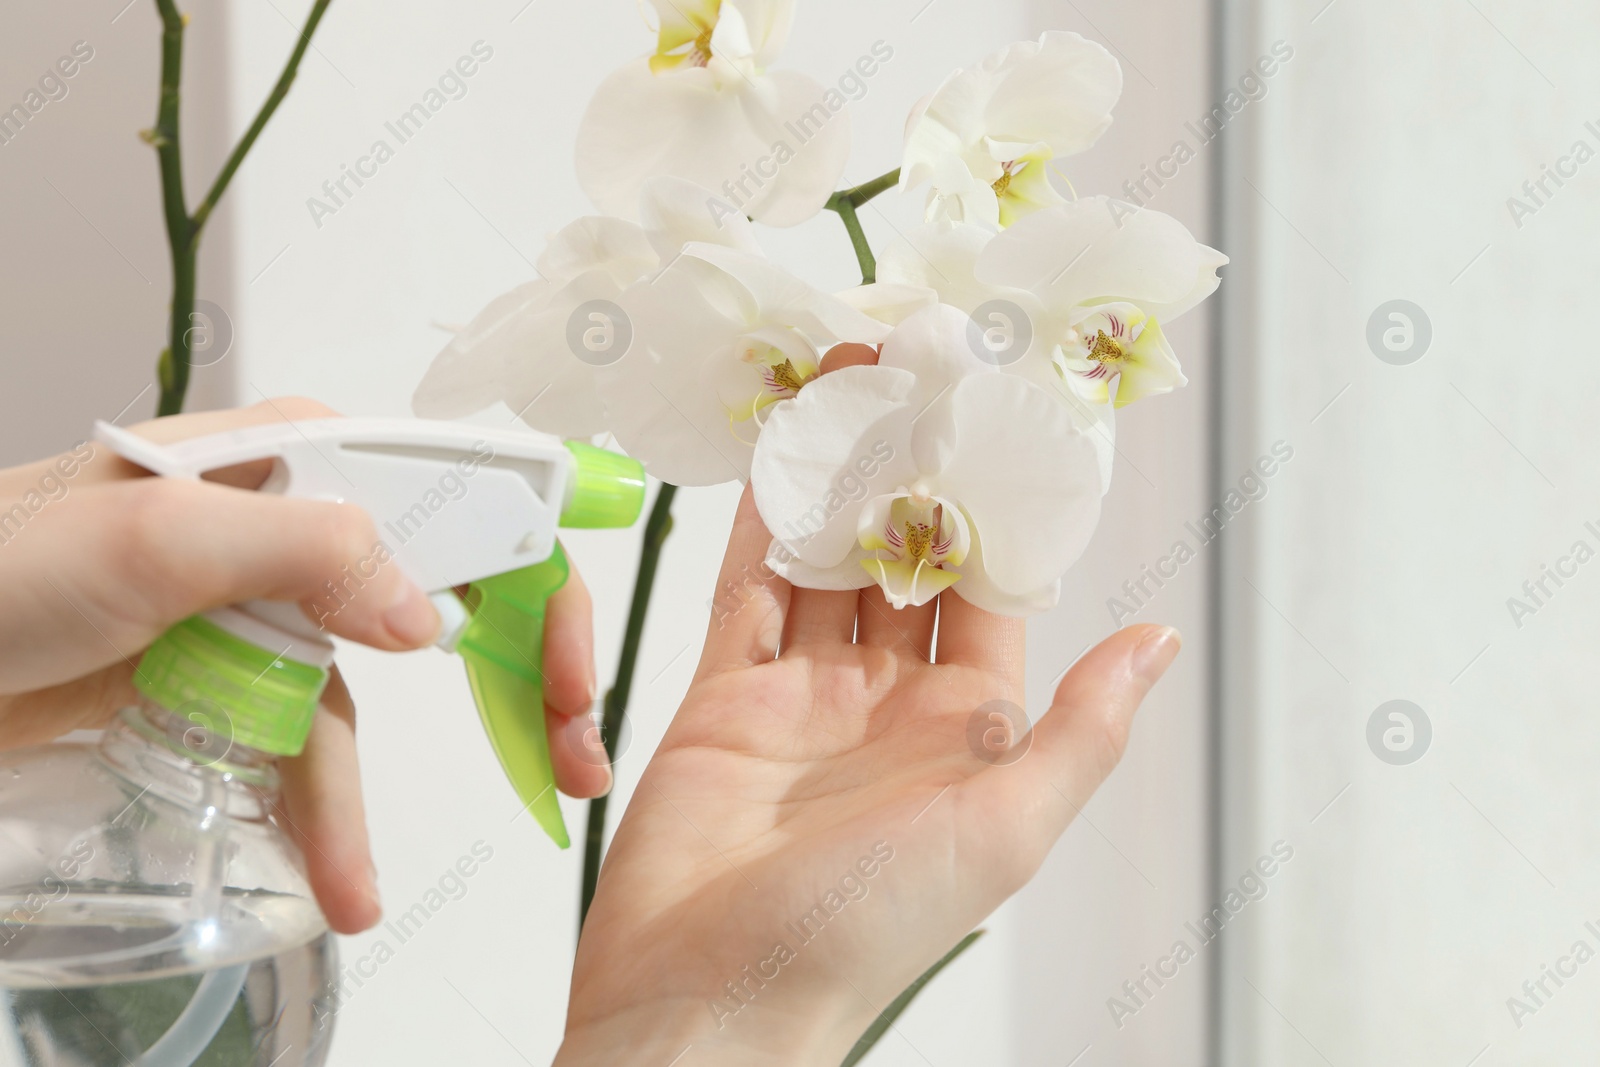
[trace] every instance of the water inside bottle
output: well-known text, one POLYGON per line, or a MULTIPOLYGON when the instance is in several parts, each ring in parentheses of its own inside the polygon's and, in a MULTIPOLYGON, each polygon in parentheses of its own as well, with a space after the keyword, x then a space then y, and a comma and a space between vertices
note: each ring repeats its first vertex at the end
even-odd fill
POLYGON ((222 906, 197 922, 191 897, 170 887, 64 883, 65 893, 42 907, 29 897, 0 895, 0 985, 0 1067, 93 1067, 136 1063, 143 1067, 280 1067, 322 1064, 326 1059, 336 1007, 336 950, 314 905, 302 898, 267 892, 227 891, 222 906))

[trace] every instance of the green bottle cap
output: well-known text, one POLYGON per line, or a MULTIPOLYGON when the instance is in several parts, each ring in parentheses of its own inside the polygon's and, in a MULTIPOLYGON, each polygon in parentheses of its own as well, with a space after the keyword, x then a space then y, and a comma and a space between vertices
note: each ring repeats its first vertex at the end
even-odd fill
POLYGON ((310 732, 318 701, 329 677, 327 669, 291 660, 245 641, 197 614, 169 628, 145 653, 133 678, 136 689, 151 700, 182 716, 191 710, 190 705, 201 704, 213 730, 224 731, 231 742, 280 757, 300 754, 310 732))
POLYGON ((645 475, 641 464, 629 457, 584 443, 568 441, 566 446, 575 458, 571 498, 560 517, 560 525, 569 528, 623 528, 636 521, 642 510, 645 494, 645 475))

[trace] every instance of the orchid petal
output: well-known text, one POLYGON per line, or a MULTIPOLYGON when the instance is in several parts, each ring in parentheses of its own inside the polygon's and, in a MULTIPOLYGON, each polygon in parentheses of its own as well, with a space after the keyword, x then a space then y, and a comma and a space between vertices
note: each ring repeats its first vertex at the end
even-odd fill
POLYGON ((473 414, 503 399, 503 381, 511 364, 522 354, 519 344, 518 327, 525 317, 536 313, 547 304, 555 288, 545 280, 532 281, 494 298, 436 357, 413 394, 413 413, 424 418, 451 419, 473 414))
POLYGON ((1122 72, 1116 59, 1102 46, 1073 32, 1047 31, 1036 41, 1017 43, 984 61, 984 70, 999 76, 986 102, 983 120, 986 130, 998 137, 1045 144, 1057 158, 1087 150, 1111 124, 1111 112, 1122 92, 1122 72))
POLYGON ((1127 301, 1165 322, 1193 307, 1218 287, 1217 268, 1228 261, 1220 252, 1198 243, 1183 225, 1170 216, 1148 209, 1141 210, 1103 196, 1087 197, 1030 214, 996 236, 978 257, 977 276, 985 282, 1032 290, 1051 308, 1063 309, 1085 304, 1127 301))
MULTIPOLYGON (((939 493, 958 500, 986 548, 983 567, 999 591, 1015 595, 1039 589, 1061 575, 1083 551, 1098 520, 1101 500, 1099 466, 1093 443, 1074 426, 1069 411, 1040 388, 1014 375, 970 376, 951 389, 951 418, 960 438, 938 480, 939 493)), ((919 421, 917 435, 926 432, 919 421)))
POLYGON ((577 173, 586 194, 605 214, 634 219, 641 187, 649 178, 669 174, 701 185, 747 215, 773 226, 798 225, 821 210, 844 167, 850 140, 848 111, 831 111, 824 102, 824 87, 802 74, 786 71, 721 80, 707 68, 687 67, 655 73, 641 60, 621 68, 601 83, 580 123, 576 148, 577 173))
POLYGON ((981 303, 998 295, 999 287, 981 284, 976 277, 976 267, 981 254, 993 235, 991 231, 969 223, 932 222, 918 226, 888 246, 878 258, 877 276, 880 282, 931 289, 937 293, 940 301, 969 313, 981 303))
POLYGON ((754 229, 747 217, 720 197, 691 182, 671 176, 659 176, 647 180, 641 189, 640 214, 644 234, 662 263, 670 262, 687 243, 695 242, 722 245, 756 255, 762 254, 754 229))
POLYGON ((881 281, 849 288, 833 295, 845 304, 888 326, 897 326, 912 314, 939 302, 939 294, 932 289, 881 281))
POLYGON ((1128 351, 1128 358, 1119 376, 1115 405, 1118 409, 1143 397, 1167 393, 1188 383, 1157 320, 1153 317, 1146 320, 1139 336, 1128 351))
POLYGON ((877 343, 891 332, 887 326, 828 294, 819 291, 762 257, 714 245, 692 245, 685 249, 685 254, 715 266, 743 288, 748 295, 753 315, 764 321, 775 321, 798 328, 822 342, 843 341, 877 343))
POLYGON ((709 304, 702 283, 717 271, 685 257, 661 274, 624 292, 619 302, 632 323, 636 342, 619 361, 599 369, 596 379, 609 416, 609 427, 626 450, 641 461, 652 475, 678 485, 706 485, 748 478, 752 442, 735 435, 731 427, 734 415, 720 397, 737 389, 737 376, 748 376, 752 395, 758 390, 756 370, 739 360, 740 327, 709 304))
POLYGON ((1061 580, 1057 578, 1036 589, 1020 594, 1014 594, 1003 591, 994 583, 985 569, 981 542, 975 536, 972 554, 967 565, 962 568, 963 580, 955 587, 954 592, 972 605, 995 614, 1011 617, 1028 617, 1054 608, 1060 600, 1061 580))
POLYGON ((911 412, 907 401, 916 382, 907 371, 874 366, 853 366, 827 374, 808 384, 796 398, 773 409, 757 442, 751 471, 756 504, 767 528, 795 554, 813 567, 831 568, 843 562, 857 544, 857 526, 862 503, 910 481, 916 472, 910 458, 911 412))
POLYGON ((765 561, 768 567, 791 584, 801 588, 839 591, 865 588, 873 584, 873 579, 860 565, 870 554, 859 547, 852 551, 839 563, 831 567, 818 567, 806 562, 786 548, 781 540, 775 538, 769 548, 765 561))
POLYGON ((899 560, 861 559, 860 565, 873 581, 881 587, 890 606, 896 609, 902 609, 908 606, 922 606, 937 597, 940 592, 959 581, 963 575, 954 571, 935 567, 923 560, 899 560))
POLYGON ((573 221, 552 236, 537 262, 537 270, 541 277, 559 286, 591 270, 604 270, 620 289, 632 283, 657 266, 658 258, 638 225, 609 216, 586 216, 573 221))
POLYGON ((593 270, 559 290, 542 281, 532 282, 491 302, 436 358, 413 397, 413 409, 421 417, 454 418, 470 414, 503 400, 526 424, 543 431, 569 437, 589 437, 606 429, 606 413, 596 390, 594 368, 576 357, 567 341, 567 324, 574 310, 587 300, 616 298, 618 290, 607 274, 593 270))
MULTIPOLYGON (((751 60, 756 71, 763 71, 774 60, 785 44, 793 21, 794 0, 722 0, 723 19, 737 12, 742 36, 746 50, 743 54, 751 60)), ((713 49, 718 44, 714 34, 713 49)))

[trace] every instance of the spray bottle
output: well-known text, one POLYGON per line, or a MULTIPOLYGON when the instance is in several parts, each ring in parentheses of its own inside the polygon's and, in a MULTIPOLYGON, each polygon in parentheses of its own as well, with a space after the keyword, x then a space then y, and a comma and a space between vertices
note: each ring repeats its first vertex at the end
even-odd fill
MULTIPOLYGON (((258 600, 196 615, 170 628, 144 653, 133 678, 141 697, 96 744, 57 743, 9 753, 0 762, 0 1065, 133 1064, 143 1067, 322 1064, 328 1053, 337 969, 334 944, 306 879, 303 857, 273 815, 279 781, 274 760, 301 752, 334 657, 326 632, 296 605, 258 600)), ((438 645, 461 654, 484 729, 512 785, 541 827, 564 849, 569 843, 556 797, 543 715, 541 654, 545 604, 569 574, 555 528, 623 527, 637 520, 644 497, 643 471, 626 456, 538 434, 421 420, 324 419, 251 428, 162 445, 101 422, 96 440, 155 475, 185 479, 251 461, 273 461, 260 492, 357 503, 371 515, 382 537, 371 565, 395 565, 430 595, 443 621, 438 645)), ((358 595, 359 574, 332 594, 358 595)))

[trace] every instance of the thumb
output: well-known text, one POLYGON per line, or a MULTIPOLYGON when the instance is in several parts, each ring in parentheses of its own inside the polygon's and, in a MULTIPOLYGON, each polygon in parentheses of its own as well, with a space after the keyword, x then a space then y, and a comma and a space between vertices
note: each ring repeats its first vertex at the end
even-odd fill
POLYGON ((1007 796, 994 798, 1007 810, 1037 813, 1043 855, 1114 768, 1123 754, 1134 714, 1153 685, 1165 672, 1180 650, 1181 636, 1172 627, 1143 624, 1119 630, 1082 657, 1059 683, 1051 709, 1034 725, 1026 755, 1008 766, 995 766, 985 773, 991 788, 1007 796))

